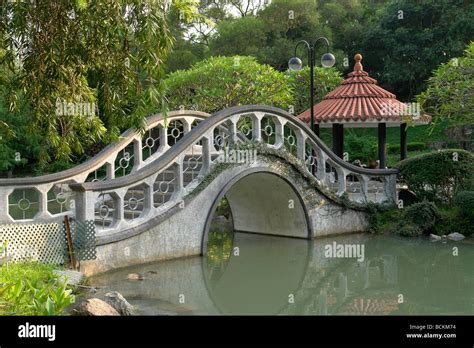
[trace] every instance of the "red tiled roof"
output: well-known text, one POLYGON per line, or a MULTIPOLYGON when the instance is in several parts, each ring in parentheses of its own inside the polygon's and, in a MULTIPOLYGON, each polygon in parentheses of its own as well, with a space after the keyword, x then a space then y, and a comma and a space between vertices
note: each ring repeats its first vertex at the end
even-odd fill
MULTIPOLYGON (((370 77, 368 73, 364 71, 361 62, 362 56, 358 53, 355 57, 356 62, 354 67, 354 71, 348 74, 348 78, 343 81, 338 87, 326 95, 321 102, 313 106, 315 123, 366 122, 364 121, 387 122, 399 122, 408 115, 412 114, 407 105, 397 100, 395 95, 389 92, 378 85, 376 80, 370 77)), ((414 123, 423 124, 431 122, 431 118, 429 115, 420 113, 419 117, 413 117, 414 123)), ((307 109, 297 117, 306 122, 310 122, 310 109, 307 109)))

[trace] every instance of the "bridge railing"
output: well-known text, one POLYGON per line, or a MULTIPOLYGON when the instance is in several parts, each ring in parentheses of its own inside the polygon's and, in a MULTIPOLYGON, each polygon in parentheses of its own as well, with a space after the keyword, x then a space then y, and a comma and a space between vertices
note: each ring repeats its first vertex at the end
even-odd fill
POLYGON ((214 166, 218 156, 230 144, 247 141, 258 142, 277 150, 285 151, 291 154, 305 166, 306 174, 311 175, 316 179, 320 186, 340 196, 346 193, 350 200, 362 203, 372 202, 393 204, 396 200, 396 180, 397 170, 390 169, 374 170, 358 167, 344 161, 334 154, 304 123, 282 110, 267 106, 251 105, 230 108, 217 113, 201 122, 171 148, 162 154, 160 159, 127 176, 101 182, 87 182, 68 185, 76 194, 76 217, 85 220, 94 219, 99 227, 99 236, 119 235, 125 231, 137 228, 152 217, 162 214, 168 210, 182 205, 184 196, 191 192, 214 166))
POLYGON ((91 159, 71 169, 56 173, 35 177, 0 179, 0 223, 51 221, 59 220, 66 214, 74 216, 76 212, 74 195, 68 184, 90 182, 103 182, 132 174, 149 164, 164 153, 200 122, 208 117, 208 114, 202 112, 181 110, 168 113, 166 119, 160 113, 147 118, 144 134, 131 129, 121 135, 120 140, 106 147, 91 159))

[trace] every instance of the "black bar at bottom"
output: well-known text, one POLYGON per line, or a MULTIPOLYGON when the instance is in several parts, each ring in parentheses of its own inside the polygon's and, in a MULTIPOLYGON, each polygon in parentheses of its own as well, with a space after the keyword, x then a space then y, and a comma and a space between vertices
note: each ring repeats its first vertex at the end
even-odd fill
POLYGON ((474 336, 472 328, 473 316, 448 317, 444 316, 358 316, 354 317, 344 316, 234 316, 163 316, 159 317, 0 317, 0 344, 2 348, 14 345, 28 346, 68 344, 103 345, 129 344, 134 347, 150 343, 161 345, 188 344, 252 343, 259 344, 374 344, 381 345, 388 344, 421 345, 432 346, 442 344, 450 347, 462 344, 472 347, 474 336), (26 324, 31 325, 55 325, 55 340, 50 342, 47 338, 18 338, 19 327, 26 324))

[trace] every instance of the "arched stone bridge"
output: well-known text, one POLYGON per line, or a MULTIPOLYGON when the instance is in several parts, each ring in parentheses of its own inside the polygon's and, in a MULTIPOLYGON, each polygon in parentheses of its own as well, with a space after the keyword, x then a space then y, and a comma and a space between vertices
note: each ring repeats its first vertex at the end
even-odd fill
POLYGON ((65 214, 79 220, 94 220, 96 224, 98 260, 83 263, 84 270, 90 274, 137 263, 199 254, 205 251, 210 224, 219 200, 226 195, 231 209, 235 230, 249 232, 304 238, 312 238, 325 235, 363 231, 367 226, 365 208, 368 202, 391 204, 396 202, 396 170, 371 170, 355 166, 340 159, 303 123, 283 110, 267 106, 252 105, 228 108, 213 115, 192 111, 177 111, 169 113, 165 120, 161 114, 149 117, 144 135, 132 130, 125 132, 119 141, 110 145, 93 158, 74 168, 59 173, 32 178, 0 179, 0 223, 59 221, 65 214))

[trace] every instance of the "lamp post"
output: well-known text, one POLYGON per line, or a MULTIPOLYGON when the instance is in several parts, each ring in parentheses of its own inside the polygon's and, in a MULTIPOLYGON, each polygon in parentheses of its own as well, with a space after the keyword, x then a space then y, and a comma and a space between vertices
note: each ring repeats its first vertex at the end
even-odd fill
POLYGON ((302 40, 297 43, 295 47, 295 55, 289 61, 289 68, 292 70, 298 71, 302 69, 302 60, 296 56, 298 46, 302 44, 306 45, 308 56, 308 63, 310 67, 310 114, 311 130, 319 137, 319 124, 316 129, 314 121, 314 112, 313 108, 314 102, 314 67, 316 63, 315 60, 315 47, 318 42, 323 41, 326 45, 326 52, 321 58, 321 63, 323 67, 328 68, 333 67, 336 61, 334 55, 329 52, 329 42, 327 38, 323 37, 319 37, 312 45, 305 40, 302 40))

